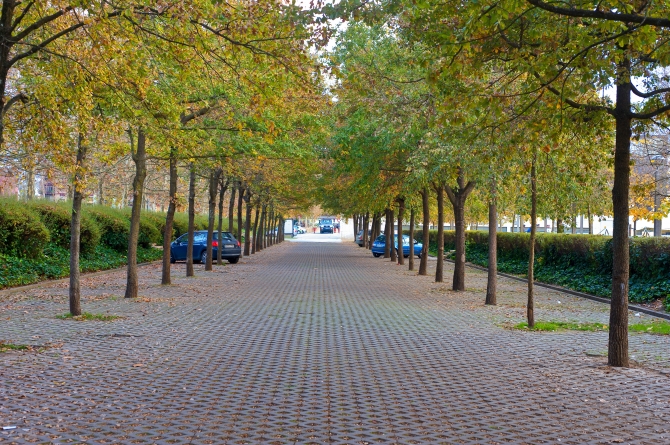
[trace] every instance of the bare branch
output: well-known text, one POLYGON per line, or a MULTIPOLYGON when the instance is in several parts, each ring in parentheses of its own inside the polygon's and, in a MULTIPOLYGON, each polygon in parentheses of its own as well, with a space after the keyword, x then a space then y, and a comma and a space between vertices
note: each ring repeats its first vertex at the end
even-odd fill
POLYGON ((653 17, 649 17, 645 15, 635 14, 629 14, 614 12, 609 12, 597 10, 589 10, 573 8, 563 8, 554 6, 541 0, 527 0, 527 2, 543 10, 557 14, 566 16, 582 18, 590 18, 627 23, 635 23, 644 26, 654 26, 664 28, 670 28, 670 19, 666 18, 653 17))

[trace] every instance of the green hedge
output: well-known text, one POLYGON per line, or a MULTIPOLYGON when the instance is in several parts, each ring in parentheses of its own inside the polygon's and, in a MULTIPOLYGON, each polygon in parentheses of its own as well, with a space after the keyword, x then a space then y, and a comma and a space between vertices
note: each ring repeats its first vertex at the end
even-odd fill
MULTIPOLYGON (((0 254, 0 288, 10 287, 31 284, 47 279, 63 278, 69 276, 69 249, 51 244, 45 248, 43 257, 33 259, 21 258, 0 254)), ((118 251, 100 243, 92 252, 82 254, 80 261, 81 271, 86 272, 116 268, 126 264, 126 253, 118 251)), ((138 247, 138 263, 159 260, 162 256, 162 250, 154 248, 148 248, 138 247)))
MULTIPOLYGON (((52 242, 59 246, 69 249, 70 243, 70 228, 72 212, 72 208, 71 203, 58 203, 42 200, 37 200, 24 203, 30 208, 36 211, 49 231, 52 242)), ((99 226, 91 217, 82 211, 81 219, 80 234, 81 252, 91 252, 96 248, 100 241, 101 233, 99 226)))
MULTIPOLYGON (((19 202, 13 199, 0 199, 0 288, 33 283, 45 279, 60 278, 69 275, 69 255, 71 203, 57 203, 46 201, 19 202)), ((83 205, 82 210, 82 254, 80 260, 82 272, 114 268, 126 264, 126 260, 130 222, 130 209, 118 209, 97 205, 83 205)), ((140 231, 138 245, 138 263, 160 259, 163 250, 152 248, 152 244, 161 245, 165 226, 165 213, 142 211, 140 221, 140 231)), ((173 239, 188 231, 188 216, 184 213, 176 213, 173 239)), ((197 215, 195 221, 196 230, 207 229, 208 218, 203 215, 197 215)))
POLYGON ((0 199, 0 254, 21 258, 37 258, 41 256, 45 245, 49 242, 50 238, 49 231, 36 212, 15 200, 9 199, 0 199))
MULTIPOLYGON (((65 277, 69 272, 69 252, 71 203, 57 203, 46 201, 19 202, 13 199, 1 199, 0 204, 0 288, 33 283, 43 279, 65 277)), ((82 255, 80 261, 82 271, 102 270, 121 266, 126 263, 130 212, 126 209, 118 209, 96 205, 83 205, 82 210, 82 255)), ((138 262, 152 261, 161 257, 163 251, 151 247, 151 243, 162 244, 165 214, 144 211, 141 216, 138 262)), ((196 226, 206 227, 206 218, 198 216, 196 226)))
MULTIPOLYGON (((538 281, 562 286, 572 289, 608 298, 611 294, 612 248, 612 238, 604 236, 542 233, 538 233, 536 239, 535 276, 538 281)), ((638 238, 630 239, 630 271, 629 292, 630 300, 634 302, 645 302, 663 298, 670 305, 670 239, 660 238, 638 238)), ((498 232, 497 236, 498 244, 498 269, 502 272, 527 275, 530 234, 524 233, 498 232)), ((468 261, 483 266, 488 266, 488 233, 479 231, 466 231, 466 256, 468 261)), ((445 250, 453 250, 455 246, 455 231, 445 231, 445 250)), ((431 230, 429 250, 433 252, 437 250, 437 230, 431 230)), ((421 233, 415 233, 415 239, 421 240, 421 233)))
POLYGON ((104 245, 108 246, 117 251, 127 251, 129 230, 130 224, 128 219, 120 210, 109 207, 98 205, 94 206, 86 206, 83 211, 97 221, 101 231, 101 240, 104 245))

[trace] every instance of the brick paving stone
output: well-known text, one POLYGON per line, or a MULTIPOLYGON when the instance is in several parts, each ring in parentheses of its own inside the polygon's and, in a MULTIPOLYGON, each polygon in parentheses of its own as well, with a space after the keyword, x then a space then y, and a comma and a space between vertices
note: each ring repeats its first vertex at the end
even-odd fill
MULTIPOLYGON (((196 278, 184 278, 184 265, 174 265, 172 286, 160 286, 160 264, 141 268, 140 299, 123 300, 124 272, 120 271, 83 278, 83 307, 86 312, 116 314, 124 318, 109 322, 61 320, 54 317, 67 311, 67 283, 55 282, 23 290, 0 293, 0 339, 14 343, 52 346, 43 352, 12 352, 0 354, 0 426, 17 425, 15 430, 0 431, 0 443, 185 444, 670 444, 668 422, 670 352, 668 337, 631 333, 631 351, 638 365, 625 370, 606 367, 607 334, 602 332, 521 332, 505 327, 524 319, 525 284, 500 278, 499 306, 484 307, 485 273, 468 269, 465 292, 451 292, 447 283, 435 283, 387 260, 376 259, 355 244, 284 243, 243 259, 236 265, 216 266, 212 273, 197 266, 196 278)), ((536 309, 537 319, 608 322, 606 305, 538 288, 536 309)))

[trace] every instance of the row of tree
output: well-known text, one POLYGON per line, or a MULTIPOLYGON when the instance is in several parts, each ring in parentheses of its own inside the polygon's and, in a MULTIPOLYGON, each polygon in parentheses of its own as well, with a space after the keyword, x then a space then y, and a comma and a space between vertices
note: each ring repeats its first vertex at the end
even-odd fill
MULTIPOLYGON (((610 319, 609 364, 628 367, 629 206, 632 139, 667 126, 670 108, 670 82, 665 68, 670 64, 670 4, 665 2, 625 4, 574 0, 567 3, 538 0, 408 2, 400 0, 372 2, 342 2, 332 12, 352 20, 340 34, 336 49, 329 54, 330 69, 337 80, 332 90, 337 97, 333 143, 330 155, 330 172, 323 185, 324 194, 330 207, 375 218, 408 206, 428 221, 430 194, 437 202, 437 228, 443 228, 445 195, 451 205, 457 239, 453 290, 464 289, 465 240, 464 231, 467 208, 476 195, 476 214, 488 206, 490 242, 490 271, 487 303, 495 303, 495 236, 499 213, 528 215, 531 223, 530 246, 534 246, 537 217, 561 221, 578 215, 614 214, 612 293, 610 319), (332 193, 333 178, 340 178, 338 193, 332 193)), ((533 251, 531 247, 527 312, 530 327, 533 323, 533 251)), ((439 239, 437 282, 442 280, 443 242, 439 239)))
POLYGON ((123 203, 132 202, 128 255, 126 298, 138 296, 136 248, 149 168, 164 173, 168 183, 166 229, 164 235, 163 284, 170 284, 170 248, 173 214, 184 193, 177 188, 180 183, 188 182, 189 244, 188 276, 194 275, 192 253, 195 195, 204 188, 207 192, 209 217, 207 270, 212 270, 212 245, 217 207, 221 232, 225 192, 229 191, 229 231, 237 219, 237 239, 244 237, 246 256, 278 240, 263 235, 274 230, 291 209, 309 206, 302 184, 316 171, 314 144, 321 136, 318 111, 325 103, 317 64, 308 49, 319 40, 319 26, 313 15, 297 6, 274 0, 247 2, 214 2, 206 0, 88 2, 57 0, 48 2, 5 0, 0 15, 0 139, 2 158, 33 172, 37 161, 46 177, 63 175, 69 179, 72 203, 70 285, 70 308, 73 315, 81 314, 79 276, 80 210, 83 202, 96 190, 102 202, 104 178, 92 178, 92 172, 110 172, 124 160, 130 161, 134 175, 123 203))

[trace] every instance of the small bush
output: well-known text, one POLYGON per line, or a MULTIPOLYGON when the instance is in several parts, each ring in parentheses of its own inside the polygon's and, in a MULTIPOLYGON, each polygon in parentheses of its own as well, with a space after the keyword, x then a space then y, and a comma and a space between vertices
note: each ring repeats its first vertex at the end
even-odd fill
MULTIPOLYGON (((51 242, 62 247, 69 248, 70 244, 70 231, 72 211, 71 203, 58 203, 42 200, 28 202, 28 206, 35 210, 39 214, 42 221, 51 233, 51 242)), ((89 252, 93 251, 100 241, 101 235, 101 231, 99 226, 95 220, 88 215, 82 212, 81 218, 80 235, 80 246, 81 252, 89 252)))
MULTIPOLYGON (((155 212, 142 211, 140 214, 140 226, 138 238, 138 245, 147 248, 154 244, 162 245, 162 235, 164 228, 164 221, 161 226, 154 216, 155 212)), ((125 208, 121 211, 130 223, 131 215, 132 211, 131 208, 125 208)))
MULTIPOLYGON (((40 219, 38 214, 18 201, 10 199, 2 199, 0 202, 0 253, 9 256, 20 258, 36 258, 41 256, 44 246, 50 241, 50 234, 46 226, 40 219)), ((6 263, 0 267, 9 267, 6 263)))
POLYGON ((117 209, 100 205, 93 206, 85 206, 84 213, 89 215, 97 221, 101 229, 101 242, 105 245, 119 252, 126 251, 128 246, 129 221, 122 212, 117 209))

